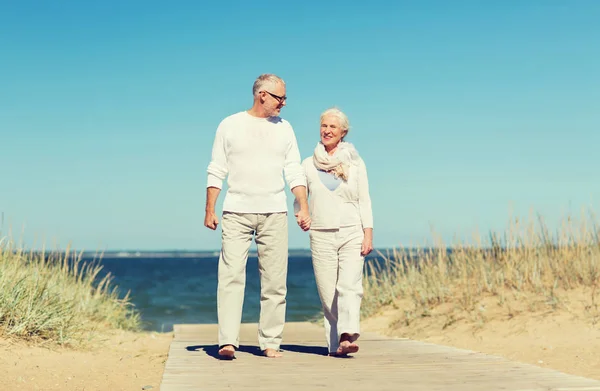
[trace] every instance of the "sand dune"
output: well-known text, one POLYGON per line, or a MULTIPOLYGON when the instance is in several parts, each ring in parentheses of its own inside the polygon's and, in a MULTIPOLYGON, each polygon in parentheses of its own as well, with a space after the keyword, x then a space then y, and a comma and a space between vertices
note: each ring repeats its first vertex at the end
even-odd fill
POLYGON ((402 301, 395 304, 395 308, 388 308, 377 315, 364 321, 363 329, 380 332, 388 335, 399 336, 503 356, 513 360, 550 368, 564 372, 600 380, 600 315, 599 306, 590 301, 591 296, 589 290, 577 290, 559 293, 560 302, 548 304, 543 297, 515 297, 506 299, 500 304, 498 297, 489 297, 476 304, 470 312, 451 304, 435 307, 427 314, 411 314, 410 302, 402 301))
POLYGON ((66 391, 75 390, 80 391, 109 390, 113 391, 150 389, 158 390, 172 334, 115 332, 101 338, 87 349, 75 350, 62 348, 34 347, 19 341, 0 340, 0 390, 57 390, 66 391))

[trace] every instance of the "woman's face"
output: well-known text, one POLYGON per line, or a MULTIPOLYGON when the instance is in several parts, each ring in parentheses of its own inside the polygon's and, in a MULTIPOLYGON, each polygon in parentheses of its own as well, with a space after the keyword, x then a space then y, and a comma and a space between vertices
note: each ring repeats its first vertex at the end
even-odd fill
POLYGON ((348 132, 340 128, 338 119, 334 116, 329 115, 324 117, 321 122, 320 133, 322 143, 327 151, 329 151, 335 148, 346 134, 348 132))

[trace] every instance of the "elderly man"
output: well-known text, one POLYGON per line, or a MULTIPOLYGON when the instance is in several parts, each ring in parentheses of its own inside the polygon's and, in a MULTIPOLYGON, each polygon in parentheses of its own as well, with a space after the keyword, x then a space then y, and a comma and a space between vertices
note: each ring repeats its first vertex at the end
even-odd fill
POLYGON ((248 254, 253 236, 257 245, 261 287, 260 314, 258 337, 261 350, 266 357, 281 357, 279 350, 285 321, 287 264, 288 257, 287 206, 285 191, 285 181, 289 185, 300 207, 296 217, 298 225, 305 231, 310 228, 305 177, 293 128, 288 122, 279 117, 280 111, 286 104, 286 85, 282 79, 272 74, 264 74, 257 78, 253 86, 254 104, 249 110, 236 113, 224 119, 217 128, 208 172, 205 226, 213 230, 217 229, 218 219, 215 212, 215 205, 224 179, 228 176, 228 190, 224 199, 222 222, 222 246, 218 268, 218 282, 217 303, 219 330, 219 356, 232 359, 238 346, 246 276, 245 271, 248 254))

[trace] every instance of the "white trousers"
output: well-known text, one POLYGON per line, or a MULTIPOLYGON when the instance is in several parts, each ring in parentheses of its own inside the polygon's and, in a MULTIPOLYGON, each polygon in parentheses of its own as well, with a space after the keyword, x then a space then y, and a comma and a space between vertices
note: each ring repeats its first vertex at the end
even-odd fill
POLYGON ((360 254, 364 235, 361 226, 357 225, 333 230, 311 230, 309 234, 313 265, 316 282, 324 313, 324 321, 327 344, 330 354, 338 350, 341 334, 348 333, 353 341, 360 336, 360 307, 363 295, 362 279, 363 275, 364 257, 360 254))
POLYGON ((286 284, 288 260, 288 230, 286 213, 253 214, 224 212, 222 220, 222 247, 218 268, 217 308, 218 316, 219 346, 228 345, 239 347, 239 337, 245 288, 247 259, 253 236, 257 244, 261 290, 260 299, 260 313, 258 339, 261 350, 268 348, 279 349, 281 342, 285 320, 287 288, 286 284))

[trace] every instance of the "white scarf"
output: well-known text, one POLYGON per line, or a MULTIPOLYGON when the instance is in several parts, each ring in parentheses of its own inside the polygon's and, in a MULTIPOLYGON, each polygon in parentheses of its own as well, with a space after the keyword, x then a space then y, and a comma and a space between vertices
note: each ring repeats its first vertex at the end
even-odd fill
POLYGON ((314 150, 313 161, 317 169, 331 173, 345 181, 348 180, 350 165, 356 165, 359 159, 359 155, 354 146, 350 143, 341 141, 338 145, 336 150, 332 156, 328 154, 323 144, 319 142, 314 150))

